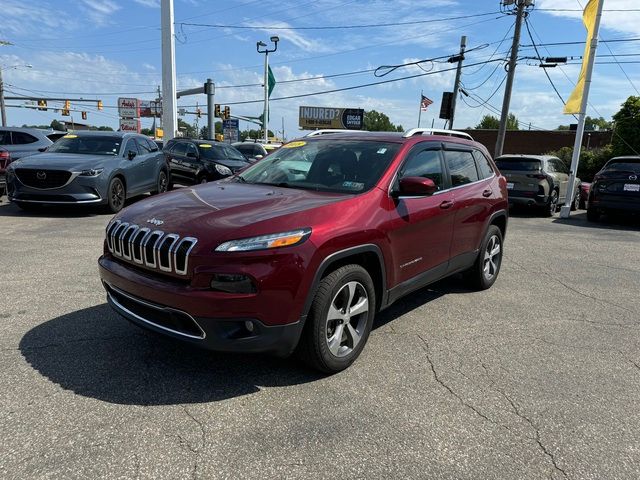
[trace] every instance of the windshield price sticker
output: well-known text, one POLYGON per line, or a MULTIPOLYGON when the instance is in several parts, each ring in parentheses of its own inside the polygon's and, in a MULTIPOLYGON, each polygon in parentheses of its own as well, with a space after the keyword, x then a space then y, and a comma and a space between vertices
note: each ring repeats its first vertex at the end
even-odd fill
POLYGON ((198 146, 201 148, 212 148, 212 145, 208 144, 199 144, 198 146))
POLYGON ((294 141, 296 142, 291 142, 281 147, 283 148, 297 148, 305 145, 307 143, 304 141, 294 141))

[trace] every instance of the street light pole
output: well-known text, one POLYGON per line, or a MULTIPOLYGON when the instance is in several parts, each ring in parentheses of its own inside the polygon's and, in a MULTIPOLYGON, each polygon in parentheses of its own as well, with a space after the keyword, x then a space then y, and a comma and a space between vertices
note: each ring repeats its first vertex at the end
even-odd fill
POLYGON ((269 77, 268 54, 276 51, 279 38, 278 36, 273 36, 269 39, 274 43, 274 49, 268 49, 266 44, 264 42, 260 41, 256 43, 258 53, 265 53, 264 72, 264 97, 263 120, 264 138, 264 142, 268 143, 268 126, 269 104, 269 77), (260 50, 262 46, 265 50, 260 50))

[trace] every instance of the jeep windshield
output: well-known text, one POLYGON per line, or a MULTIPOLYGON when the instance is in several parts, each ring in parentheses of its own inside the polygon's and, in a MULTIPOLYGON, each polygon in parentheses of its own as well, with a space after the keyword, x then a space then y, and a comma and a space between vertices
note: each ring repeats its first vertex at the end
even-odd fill
POLYGON ((121 137, 113 136, 86 136, 66 135, 58 140, 53 145, 48 148, 48 152, 70 154, 109 155, 118 155, 122 139, 121 137))
POLYGON ((346 193, 362 193, 372 188, 379 180, 400 148, 400 144, 387 142, 366 140, 339 140, 326 138, 308 141, 295 141, 283 146, 236 177, 239 182, 273 185, 283 187, 346 193))

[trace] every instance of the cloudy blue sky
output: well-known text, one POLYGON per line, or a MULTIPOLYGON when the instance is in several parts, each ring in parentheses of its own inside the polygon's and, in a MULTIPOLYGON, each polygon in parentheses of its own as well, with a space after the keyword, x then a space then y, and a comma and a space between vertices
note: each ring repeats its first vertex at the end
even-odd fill
MULTIPOLYGON (((476 49, 467 55, 467 65, 507 56, 514 17, 499 13, 499 0, 431 0, 427 1, 341 0, 292 1, 288 0, 175 0, 178 89, 200 86, 208 76, 217 83, 216 104, 261 99, 261 86, 237 86, 261 83, 263 55, 256 53, 255 42, 279 34, 278 51, 269 58, 278 83, 273 93, 274 98, 325 91, 429 72, 426 76, 374 86, 321 95, 271 102, 271 129, 280 130, 283 117, 287 138, 298 134, 298 106, 303 105, 373 109, 387 113, 393 122, 408 127, 416 126, 420 91, 436 101, 422 117, 423 126, 437 118, 442 91, 452 89, 454 74, 447 63, 427 63, 397 69, 383 78, 376 78, 371 71, 325 78, 329 76, 455 54, 462 34, 468 37, 468 47, 476 49), (345 29, 289 30, 285 27, 337 26, 427 21, 411 25, 345 29), (222 26, 194 26, 187 23, 213 24, 222 26), (433 21, 452 17, 467 17, 454 20, 433 21), (325 77, 294 82, 308 77, 325 77)), ((72 0, 51 2, 39 0, 2 0, 0 39, 14 44, 0 47, 0 64, 3 68, 7 95, 101 98, 107 107, 100 113, 89 107, 88 124, 117 126, 116 100, 119 95, 151 99, 160 80, 160 0, 72 0)), ((596 67, 589 115, 610 117, 629 95, 638 95, 640 66, 632 63, 615 64, 613 53, 620 62, 640 61, 640 42, 628 41, 601 45, 599 63, 596 67)), ((518 67, 512 109, 522 122, 537 128, 553 128, 572 119, 562 115, 562 105, 536 61, 522 59, 518 67)), ((472 95, 458 104, 456 127, 473 126, 494 107, 501 107, 504 70, 499 62, 465 68, 461 81, 472 95)), ((536 44, 584 40, 579 0, 538 0, 528 19, 536 44)), ((640 11, 613 11, 639 8, 637 0, 606 0, 601 39, 640 38, 640 11)), ((61 114, 9 107, 9 124, 47 124, 61 114)), ((579 64, 547 70, 565 100, 578 74, 579 64)), ((582 55, 582 44, 540 48, 542 56, 582 55)), ((255 116, 261 113, 261 103, 232 105, 232 113, 255 116)), ((179 105, 205 104, 204 96, 180 98, 179 105)), ((521 56, 532 56, 536 53, 529 47, 522 49, 521 56)), ((526 28, 521 43, 531 45, 526 28)), ((11 105, 23 105, 22 101, 7 101, 11 105)))

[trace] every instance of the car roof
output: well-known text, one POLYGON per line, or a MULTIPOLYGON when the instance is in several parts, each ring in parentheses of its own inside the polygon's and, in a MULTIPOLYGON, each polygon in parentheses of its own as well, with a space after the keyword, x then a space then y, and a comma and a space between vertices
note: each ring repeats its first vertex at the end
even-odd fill
POLYGON ((617 160, 615 161, 624 160, 636 160, 634 161, 640 160, 640 156, 634 156, 630 155, 628 156, 620 156, 611 158, 609 161, 612 161, 617 160))

